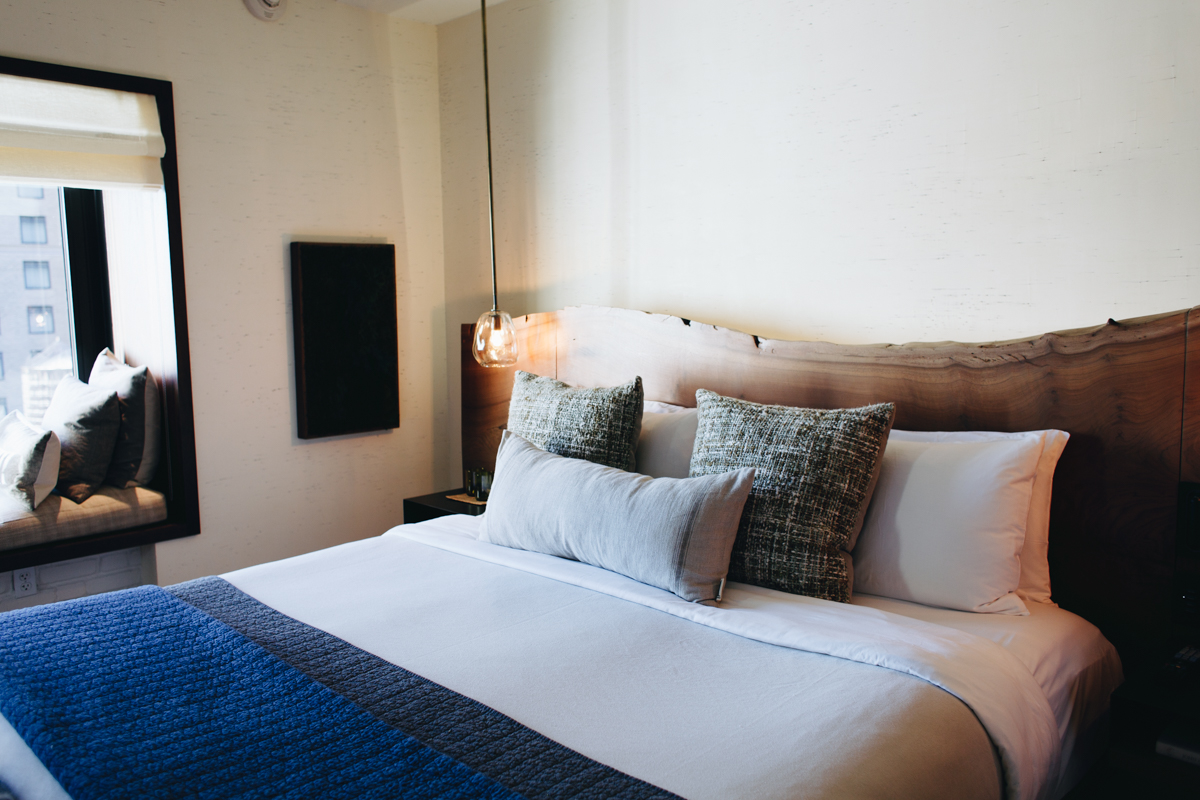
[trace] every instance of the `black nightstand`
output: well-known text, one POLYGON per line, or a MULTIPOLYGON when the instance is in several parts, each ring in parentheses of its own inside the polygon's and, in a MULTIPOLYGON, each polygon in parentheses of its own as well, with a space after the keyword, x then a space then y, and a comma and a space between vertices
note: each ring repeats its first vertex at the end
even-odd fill
POLYGON ((448 491, 440 492, 412 498, 406 498, 403 502, 403 523, 413 523, 453 514, 465 514, 475 516, 481 515, 486 509, 486 505, 477 505, 448 499, 448 495, 463 494, 465 490, 460 488, 448 491))
POLYGON ((1169 729, 1191 737, 1200 736, 1200 675, 1167 676, 1162 666, 1174 651, 1170 651, 1130 670, 1125 683, 1114 692, 1112 699, 1112 723, 1110 747, 1102 762, 1089 773, 1069 798, 1104 798, 1194 796, 1200 784, 1200 767, 1156 752, 1156 744, 1160 736, 1169 729))

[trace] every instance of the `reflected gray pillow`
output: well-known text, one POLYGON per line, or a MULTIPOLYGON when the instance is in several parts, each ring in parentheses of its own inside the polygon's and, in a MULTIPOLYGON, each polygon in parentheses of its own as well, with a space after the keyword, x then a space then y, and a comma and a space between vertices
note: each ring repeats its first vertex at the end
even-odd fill
POLYGON ((32 511, 50 494, 57 482, 60 460, 60 446, 58 438, 54 432, 37 427, 28 421, 20 411, 13 411, 0 419, 0 491, 17 501, 22 507, 32 511))
POLYGON ((157 384, 146 366, 131 367, 120 360, 106 347, 96 358, 87 385, 100 389, 117 393, 121 420, 113 455, 104 482, 122 488, 145 484, 152 478, 158 460, 159 416, 159 401, 157 384))
POLYGON ((754 478, 754 469, 739 469, 724 474, 698 478, 654 478, 545 452, 511 432, 505 432, 498 452, 494 482, 482 526, 480 541, 567 558, 598 566, 673 593, 690 602, 712 603, 719 600, 742 510, 754 478))
POLYGON ((66 376, 59 384, 42 421, 42 426, 57 433, 61 446, 61 457, 57 487, 59 493, 80 504, 92 495, 105 478, 112 456, 120 424, 120 414, 116 392, 91 387, 72 376, 66 376))
POLYGON ((571 386, 554 379, 517 371, 510 403, 507 429, 546 451, 625 470, 634 470, 636 461, 635 454, 642 421, 643 393, 640 376, 618 387, 585 389, 571 386))
POLYGON ((850 600, 849 556, 843 552, 862 519, 893 420, 894 404, 879 404, 853 409, 820 410, 758 404, 721 396, 703 389, 697 391, 698 428, 689 472, 693 477, 753 466, 757 473, 743 514, 730 562, 729 579, 794 593, 843 602, 850 600))

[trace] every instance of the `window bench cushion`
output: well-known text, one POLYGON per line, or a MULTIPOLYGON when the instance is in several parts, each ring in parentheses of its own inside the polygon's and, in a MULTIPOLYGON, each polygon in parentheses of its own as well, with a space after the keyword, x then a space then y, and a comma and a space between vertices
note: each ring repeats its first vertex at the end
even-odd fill
POLYGON ((123 489, 104 485, 82 503, 78 504, 57 494, 51 494, 33 512, 6 498, 0 498, 0 550, 5 550, 84 536, 91 534, 123 530, 162 521, 167 517, 166 501, 161 493, 142 487, 123 489))

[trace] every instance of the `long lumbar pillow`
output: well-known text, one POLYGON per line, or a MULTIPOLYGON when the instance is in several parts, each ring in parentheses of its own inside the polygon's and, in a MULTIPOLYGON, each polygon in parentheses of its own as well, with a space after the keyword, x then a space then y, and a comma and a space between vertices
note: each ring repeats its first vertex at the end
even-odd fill
POLYGON ((743 508, 754 478, 754 469, 740 469, 723 474, 697 478, 654 478, 542 451, 519 436, 506 431, 499 447, 494 481, 480 536, 480 541, 572 559, 610 570, 671 592, 690 602, 712 603, 719 600, 743 508))

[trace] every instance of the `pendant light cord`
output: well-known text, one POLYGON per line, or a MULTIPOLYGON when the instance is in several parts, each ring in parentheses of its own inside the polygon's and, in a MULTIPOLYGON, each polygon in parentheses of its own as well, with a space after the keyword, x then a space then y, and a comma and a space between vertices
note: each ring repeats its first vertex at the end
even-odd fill
POLYGON ((494 218, 492 150, 490 115, 490 95, 488 65, 486 6, 486 0, 480 0, 481 12, 483 67, 485 98, 485 116, 487 151, 488 205, 489 239, 491 263, 492 297, 492 311, 498 311, 496 267, 496 254, 494 224, 494 218))

